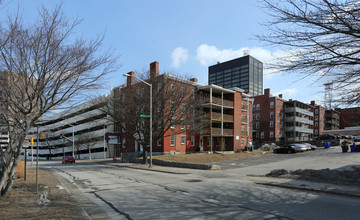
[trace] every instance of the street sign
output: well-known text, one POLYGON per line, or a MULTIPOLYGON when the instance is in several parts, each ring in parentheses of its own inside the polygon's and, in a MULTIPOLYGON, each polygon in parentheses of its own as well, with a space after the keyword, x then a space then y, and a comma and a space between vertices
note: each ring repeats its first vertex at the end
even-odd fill
POLYGON ((23 144, 23 148, 28 148, 30 144, 29 140, 25 139, 27 140, 24 140, 23 144))
POLYGON ((150 115, 141 114, 140 117, 145 118, 150 118, 150 115))

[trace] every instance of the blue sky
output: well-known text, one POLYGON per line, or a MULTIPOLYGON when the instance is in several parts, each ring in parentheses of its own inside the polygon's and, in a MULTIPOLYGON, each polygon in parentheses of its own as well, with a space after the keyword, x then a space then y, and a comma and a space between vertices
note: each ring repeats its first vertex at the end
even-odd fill
MULTIPOLYGON (((159 61, 160 71, 195 77, 199 79, 199 83, 207 84, 208 66, 214 64, 218 61, 225 61, 242 56, 244 48, 249 50, 251 55, 264 62, 269 62, 271 55, 279 52, 276 47, 265 47, 264 43, 253 39, 255 34, 263 33, 267 29, 260 24, 269 19, 259 6, 258 2, 254 0, 227 0, 223 1, 213 0, 181 0, 175 1, 153 0, 65 0, 63 4, 63 11, 68 18, 80 18, 84 20, 77 29, 76 35, 92 39, 104 32, 106 37, 104 43, 104 48, 114 48, 120 57, 119 61, 122 65, 118 72, 111 74, 111 79, 108 83, 109 89, 125 82, 125 78, 122 74, 131 71, 141 71, 149 68, 149 64, 154 61, 159 61)), ((322 83, 313 83, 314 79, 309 78, 299 81, 297 76, 284 73, 271 74, 265 69, 264 88, 270 88, 272 95, 282 93, 285 99, 295 99, 308 103, 313 100, 320 104, 324 96, 322 83)), ((7 13, 15 13, 19 1, 25 19, 31 21, 36 17, 38 8, 43 6, 52 8, 61 1, 51 0, 24 0, 20 1, 8 0, 3 0, 1 18, 7 13)))

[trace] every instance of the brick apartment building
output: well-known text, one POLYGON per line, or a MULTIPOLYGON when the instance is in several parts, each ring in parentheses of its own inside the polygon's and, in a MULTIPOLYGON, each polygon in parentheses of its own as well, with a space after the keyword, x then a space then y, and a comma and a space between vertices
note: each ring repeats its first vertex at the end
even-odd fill
POLYGON ((325 128, 325 117, 326 109, 320 105, 318 105, 314 102, 316 101, 311 101, 311 103, 310 105, 314 107, 312 109, 314 116, 313 133, 314 137, 321 135, 322 135, 325 128))
POLYGON ((353 107, 355 108, 340 109, 336 109, 337 112, 340 112, 340 123, 339 127, 340 129, 344 129, 346 127, 351 127, 360 126, 360 107, 353 107))
MULTIPOLYGON (((239 151, 244 149, 251 135, 251 129, 248 124, 251 124, 251 109, 252 104, 249 95, 245 94, 243 90, 237 88, 227 89, 214 85, 202 85, 198 83, 196 78, 187 80, 176 77, 166 73, 159 75, 159 65, 157 61, 150 64, 150 77, 145 81, 153 83, 153 94, 159 93, 166 94, 174 92, 174 94, 185 93, 184 103, 188 100, 193 100, 191 106, 180 104, 178 109, 173 109, 176 103, 170 101, 153 103, 153 108, 159 115, 165 115, 170 111, 175 112, 170 121, 163 117, 160 122, 166 124, 170 122, 170 128, 152 145, 154 154, 179 153, 184 153, 196 151, 225 150, 228 151, 239 151), (181 111, 188 108, 192 109, 189 113, 185 114, 181 111), (183 116, 187 119, 182 120, 183 116), (162 87, 161 91, 158 89, 162 87)), ((126 132, 118 126, 122 121, 115 122, 115 128, 114 132, 119 132, 122 140, 118 151, 135 154, 137 156, 142 153, 143 147, 136 140, 136 126, 130 127, 126 125, 128 132, 126 132)), ((130 72, 127 77, 127 84, 114 88, 113 91, 115 101, 122 99, 126 90, 132 87, 139 87, 142 83, 134 83, 134 72, 130 72)), ((153 121, 153 130, 159 128, 154 125, 159 122, 153 121)), ((125 117, 134 117, 134 112, 127 116, 125 117)))
POLYGON ((286 100, 282 98, 282 93, 278 96, 271 96, 269 87, 264 90, 264 95, 256 96, 254 97, 253 112, 252 116, 253 122, 252 124, 254 141, 267 142, 272 142, 279 141, 283 136, 284 132, 283 117, 284 117, 283 110, 283 105, 286 100))

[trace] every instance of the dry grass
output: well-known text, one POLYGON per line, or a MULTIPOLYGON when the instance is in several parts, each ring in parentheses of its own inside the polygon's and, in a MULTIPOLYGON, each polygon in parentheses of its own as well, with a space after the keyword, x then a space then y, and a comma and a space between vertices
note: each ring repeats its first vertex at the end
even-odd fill
POLYGON ((70 194, 68 191, 59 189, 55 186, 60 185, 58 181, 49 171, 40 169, 38 178, 39 188, 39 194, 44 191, 48 191, 49 193, 48 199, 52 202, 47 206, 39 206, 35 203, 38 196, 35 194, 36 190, 36 171, 34 167, 28 166, 27 175, 27 179, 25 182, 23 177, 24 169, 24 165, 22 162, 18 167, 16 176, 21 178, 16 178, 14 186, 8 197, 4 198, 0 197, 0 219, 4 220, 9 219, 83 219, 87 219, 82 216, 82 212, 74 198, 70 194))
MULTIPOLYGON (((241 152, 233 154, 208 154, 202 153, 196 154, 198 153, 192 154, 178 154, 172 155, 172 154, 153 156, 154 159, 158 159, 166 161, 181 162, 186 163, 205 164, 224 161, 232 160, 245 157, 252 157, 259 156, 263 155, 263 151, 259 151, 255 150, 256 151, 248 152, 241 152)), ((267 155, 271 152, 266 152, 267 155)))

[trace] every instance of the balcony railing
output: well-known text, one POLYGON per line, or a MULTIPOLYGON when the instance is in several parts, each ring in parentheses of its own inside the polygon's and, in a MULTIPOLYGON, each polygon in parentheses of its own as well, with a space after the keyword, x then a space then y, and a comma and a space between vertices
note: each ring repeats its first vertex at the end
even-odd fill
POLYGON ((308 110, 297 107, 286 107, 285 110, 286 113, 296 112, 300 113, 310 116, 314 117, 312 116, 314 116, 313 112, 309 111, 308 110))
MULTIPOLYGON (((222 98, 212 97, 212 103, 215 104, 220 105, 221 107, 221 105, 229 107, 234 107, 233 101, 231 101, 223 99, 223 103, 221 99, 222 98)), ((210 97, 207 97, 203 99, 202 103, 210 103, 210 97)))
MULTIPOLYGON (((223 114, 223 121, 232 122, 234 121, 234 117, 233 115, 223 114)), ((222 121, 220 120, 222 120, 221 115, 221 113, 215 112, 213 112, 212 115, 212 120, 222 121)), ((204 114, 204 119, 210 120, 210 113, 206 113, 208 114, 204 114)))
POLYGON ((313 121, 305 118, 299 117, 286 117, 285 120, 285 122, 298 122, 311 125, 313 124, 313 121))
POLYGON ((296 131, 294 132, 310 133, 312 134, 313 133, 313 129, 311 129, 303 127, 291 126, 293 127, 285 127, 285 132, 292 132, 296 131))
MULTIPOLYGON (((223 129, 223 136, 233 136, 233 129, 223 129)), ((221 128, 212 128, 212 135, 217 136, 221 136, 221 128)), ((210 133, 210 128, 206 128, 205 130, 204 128, 202 133, 206 135, 206 134, 209 135, 210 133)))

